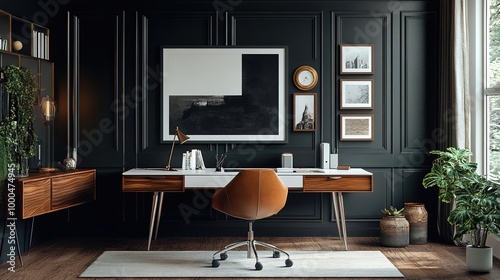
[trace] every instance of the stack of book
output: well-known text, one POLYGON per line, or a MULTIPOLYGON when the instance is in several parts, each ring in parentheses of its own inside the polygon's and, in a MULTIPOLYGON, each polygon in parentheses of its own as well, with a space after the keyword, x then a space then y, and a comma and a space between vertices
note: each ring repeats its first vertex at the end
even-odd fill
POLYGON ((197 149, 193 149, 193 150, 184 152, 183 154, 182 167, 183 170, 188 170, 205 169, 205 166, 203 158, 201 151, 197 149))
POLYGON ((8 51, 8 40, 6 39, 4 39, 0 37, 0 50, 8 51))
POLYGON ((38 30, 33 30, 33 37, 32 44, 33 44, 32 48, 33 52, 32 56, 43 59, 49 59, 49 39, 48 35, 43 32, 37 31, 38 30))

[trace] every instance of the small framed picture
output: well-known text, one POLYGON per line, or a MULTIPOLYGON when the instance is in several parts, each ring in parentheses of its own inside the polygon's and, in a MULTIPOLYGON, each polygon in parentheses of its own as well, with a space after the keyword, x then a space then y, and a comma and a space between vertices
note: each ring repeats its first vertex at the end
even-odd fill
POLYGON ((294 109, 293 113, 294 125, 293 131, 315 131, 317 126, 316 115, 317 117, 317 97, 316 93, 294 93, 293 97, 294 99, 294 109))
POLYGON ((340 47, 340 58, 341 63, 340 68, 340 74, 373 74, 373 60, 374 44, 341 44, 340 47))
POLYGON ((373 87, 374 79, 340 79, 340 109, 373 109, 373 87))
POLYGON ((374 126, 373 121, 373 114, 341 114, 340 117, 340 124, 341 132, 340 141, 373 141, 373 130, 374 126))

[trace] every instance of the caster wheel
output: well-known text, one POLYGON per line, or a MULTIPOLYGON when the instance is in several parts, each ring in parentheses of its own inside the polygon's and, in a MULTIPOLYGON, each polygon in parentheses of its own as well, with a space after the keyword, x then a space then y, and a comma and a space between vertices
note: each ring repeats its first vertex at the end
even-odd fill
POLYGON ((293 261, 291 259, 287 259, 285 262, 286 267, 292 267, 293 265, 293 261))
POLYGON ((273 251, 273 258, 280 258, 280 252, 278 251, 273 251))
POLYGON ((258 270, 262 270, 263 269, 263 265, 259 262, 258 261, 255 265, 255 269, 258 270))
POLYGON ((228 258, 228 254, 226 253, 221 253, 220 256, 221 260, 226 260, 228 258))
POLYGON ((215 268, 220 266, 220 262, 218 260, 214 259, 213 259, 212 263, 212 267, 216 267, 215 268))

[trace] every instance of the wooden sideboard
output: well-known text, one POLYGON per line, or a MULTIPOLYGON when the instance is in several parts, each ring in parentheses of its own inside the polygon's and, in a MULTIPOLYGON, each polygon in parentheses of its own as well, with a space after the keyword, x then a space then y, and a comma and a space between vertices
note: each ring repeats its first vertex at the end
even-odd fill
POLYGON ((28 177, 20 178, 16 178, 15 182, 18 205, 18 218, 25 219, 52 212, 68 208, 89 202, 94 201, 96 197, 95 187, 96 169, 86 169, 66 172, 31 172, 28 177))

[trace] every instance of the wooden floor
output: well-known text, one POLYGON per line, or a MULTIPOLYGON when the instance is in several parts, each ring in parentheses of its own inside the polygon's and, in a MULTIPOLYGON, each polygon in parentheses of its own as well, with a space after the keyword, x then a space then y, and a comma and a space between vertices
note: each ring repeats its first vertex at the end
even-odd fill
MULTIPOLYGON (((145 239, 101 237, 97 238, 74 237, 52 240, 32 248, 29 254, 23 254, 24 267, 16 267, 16 272, 9 272, 7 263, 0 265, 0 279, 24 279, 28 280, 47 279, 75 279, 102 253, 107 250, 145 250, 147 243, 145 239)), ((494 267, 491 272, 484 274, 467 273, 465 265, 465 251, 464 247, 459 247, 435 243, 430 243, 423 245, 410 245, 405 248, 389 248, 380 246, 378 238, 364 237, 362 238, 348 238, 349 250, 381 250, 401 272, 405 275, 405 279, 500 279, 500 260, 494 258, 494 267)), ((226 237, 222 238, 189 238, 164 238, 154 241, 151 250, 204 250, 215 251, 227 244, 239 240, 235 238, 226 237)), ((344 250, 343 243, 336 238, 324 237, 297 237, 289 238, 281 237, 279 238, 260 238, 259 240, 271 243, 286 250, 344 250)), ((143 280, 147 278, 138 278, 143 280)), ((274 278, 265 278, 271 280, 274 278)))

